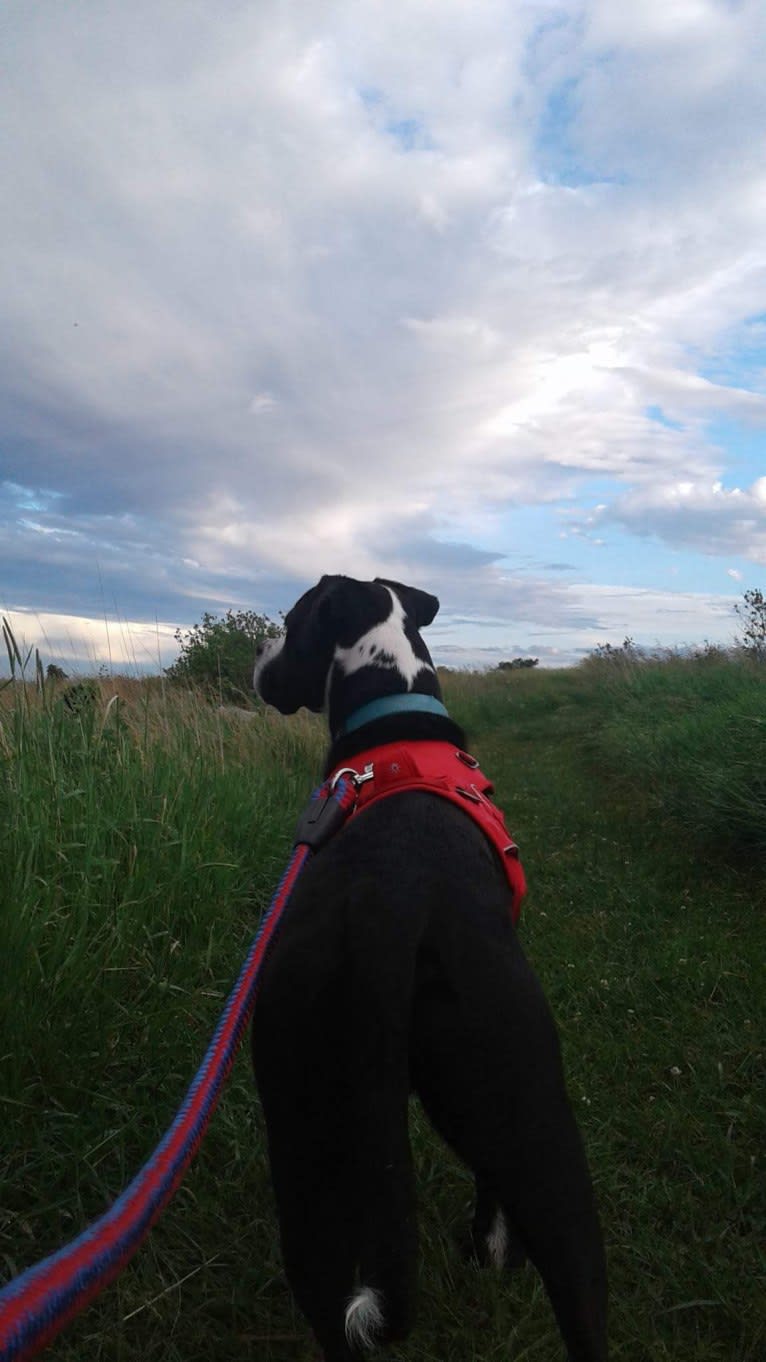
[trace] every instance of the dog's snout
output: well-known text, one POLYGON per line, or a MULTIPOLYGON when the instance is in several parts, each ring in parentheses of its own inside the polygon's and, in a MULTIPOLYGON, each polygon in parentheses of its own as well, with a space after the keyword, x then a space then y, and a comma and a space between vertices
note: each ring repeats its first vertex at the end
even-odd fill
POLYGON ((262 638, 256 642, 254 651, 253 688, 261 695, 261 681, 265 671, 275 660, 282 648, 284 641, 284 635, 274 638, 262 638))

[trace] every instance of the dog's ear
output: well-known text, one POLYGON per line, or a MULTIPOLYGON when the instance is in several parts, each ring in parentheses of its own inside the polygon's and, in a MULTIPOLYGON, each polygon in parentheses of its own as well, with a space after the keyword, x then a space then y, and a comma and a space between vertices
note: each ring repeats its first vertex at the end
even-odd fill
POLYGON ((335 645, 334 600, 341 578, 323 576, 319 583, 300 598, 286 616, 284 635, 273 645, 265 644, 261 662, 256 662, 254 683, 260 697, 284 714, 291 714, 303 706, 318 712, 323 708, 327 678, 335 645))
POLYGON ((302 650, 312 650, 316 649, 326 629, 333 593, 335 579, 324 575, 316 586, 304 593, 288 613, 285 619, 286 632, 291 641, 302 650))
POLYGON ((435 617, 439 609, 439 601, 437 597, 418 588, 405 585, 389 579, 375 578, 376 582, 389 587, 394 591, 400 600, 407 616, 412 620, 416 628, 420 629, 429 625, 435 617))

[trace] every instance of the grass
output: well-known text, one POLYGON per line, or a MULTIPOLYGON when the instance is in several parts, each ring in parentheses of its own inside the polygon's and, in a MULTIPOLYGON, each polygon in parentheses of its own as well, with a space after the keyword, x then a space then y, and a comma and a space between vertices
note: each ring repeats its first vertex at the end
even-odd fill
MULTIPOLYGON (((559 1021, 569 1081, 596 1180, 611 1266, 613 1356, 626 1362, 758 1362, 766 1353, 763 1168, 763 986, 766 937, 762 875, 766 741, 763 670, 716 658, 648 664, 604 662, 570 671, 447 677, 447 704, 468 731, 523 851, 530 889, 520 930, 559 1021)), ((8 1277, 73 1236, 115 1197, 150 1152, 174 1115, 287 856, 294 820, 320 769, 324 738, 319 720, 261 714, 250 723, 162 685, 116 679, 97 683, 93 697, 73 714, 56 687, 10 686, 0 695, 0 930, 4 947, 0 967, 0 1261, 8 1277)), ((66 1362, 112 1359, 308 1361, 316 1352, 283 1284, 259 1110, 246 1058, 239 1059, 199 1156, 172 1204, 128 1269, 58 1340, 51 1353, 66 1362)), ((400 1362, 552 1361, 562 1354, 547 1302, 531 1270, 509 1282, 463 1263, 457 1246, 467 1220, 471 1180, 431 1135, 415 1103, 412 1123, 421 1194, 422 1265, 419 1322, 400 1362)))

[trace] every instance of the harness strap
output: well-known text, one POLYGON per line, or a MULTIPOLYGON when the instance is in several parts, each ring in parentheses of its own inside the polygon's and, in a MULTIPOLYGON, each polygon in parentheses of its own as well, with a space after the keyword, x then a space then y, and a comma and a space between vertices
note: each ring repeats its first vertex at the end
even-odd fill
MULTIPOLYGON (((358 798, 351 817, 356 817, 379 800, 404 791, 419 790, 440 796, 460 808, 478 825, 495 849, 501 861, 512 894, 511 913, 514 924, 518 922, 522 900, 526 892, 526 881, 517 846, 507 829, 503 813, 491 799, 495 788, 481 770, 478 761, 468 753, 447 742, 422 740, 404 743, 390 743, 366 750, 353 758, 361 773, 356 775, 358 798)), ((337 774, 349 772, 349 768, 340 768, 337 774)))

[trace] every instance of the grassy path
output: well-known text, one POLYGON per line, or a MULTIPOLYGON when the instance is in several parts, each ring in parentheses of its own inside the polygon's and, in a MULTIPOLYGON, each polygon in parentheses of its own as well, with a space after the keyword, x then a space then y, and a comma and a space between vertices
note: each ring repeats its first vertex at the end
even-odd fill
MULTIPOLYGON (((521 932, 560 1025, 569 1081, 597 1185, 611 1265, 613 1357, 627 1362, 761 1362, 766 1354, 763 1171, 764 891, 757 879, 698 856, 690 840, 653 813, 652 787, 624 771, 606 739, 614 701, 578 675, 533 675, 482 681, 451 680, 449 706, 468 727, 522 849, 531 887, 521 932)), ((197 1064, 288 848, 294 818, 317 769, 322 741, 318 726, 301 720, 249 729, 168 705, 121 728, 113 711, 89 733, 57 715, 30 715, 16 733, 4 713, 1 854, 13 873, 0 894, 5 950, 0 966, 0 1261, 9 1275, 72 1236, 121 1189, 163 1132, 197 1064)), ((232 1362, 309 1362, 315 1355, 282 1281, 260 1118, 245 1057, 239 1061, 194 1169, 132 1266, 60 1339, 51 1354, 65 1362, 232 1362)), ((420 1176, 423 1259, 419 1324, 400 1362, 560 1362, 561 1351, 547 1304, 532 1271, 510 1282, 463 1263, 458 1245, 466 1225, 471 1182, 430 1135, 415 1107, 412 1132, 420 1176)))
MULTIPOLYGON (((602 697, 580 686, 533 684, 518 688, 509 724, 477 715, 478 751, 494 777, 511 824, 523 848, 531 885, 523 932, 525 946, 542 978, 560 1026, 571 1093, 587 1144, 601 1204, 610 1262, 614 1356, 637 1362, 682 1359, 754 1362, 766 1356, 765 1204, 763 1179, 765 898, 762 879, 737 875, 713 856, 701 861, 676 829, 650 817, 651 791, 622 780, 600 733, 610 715, 602 697)), ((556 1358, 554 1347, 538 1356, 556 1358)))

